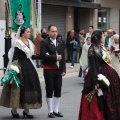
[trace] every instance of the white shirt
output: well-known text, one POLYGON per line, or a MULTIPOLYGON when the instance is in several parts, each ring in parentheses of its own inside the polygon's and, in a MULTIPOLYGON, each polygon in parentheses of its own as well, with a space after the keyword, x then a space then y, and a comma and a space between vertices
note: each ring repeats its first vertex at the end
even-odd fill
POLYGON ((86 43, 86 40, 89 36, 91 39, 91 34, 90 33, 86 33, 85 41, 86 43))
POLYGON ((56 39, 54 39, 50 38, 50 39, 53 43, 56 47, 56 39))

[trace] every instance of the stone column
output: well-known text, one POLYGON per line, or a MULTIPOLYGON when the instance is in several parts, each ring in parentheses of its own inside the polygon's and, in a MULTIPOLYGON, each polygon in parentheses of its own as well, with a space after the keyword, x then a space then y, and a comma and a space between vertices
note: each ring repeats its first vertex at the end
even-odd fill
POLYGON ((66 7, 66 33, 71 30, 74 29, 74 8, 72 7, 66 7))
POLYGON ((98 25, 98 9, 94 9, 93 18, 93 23, 94 29, 97 29, 98 25))

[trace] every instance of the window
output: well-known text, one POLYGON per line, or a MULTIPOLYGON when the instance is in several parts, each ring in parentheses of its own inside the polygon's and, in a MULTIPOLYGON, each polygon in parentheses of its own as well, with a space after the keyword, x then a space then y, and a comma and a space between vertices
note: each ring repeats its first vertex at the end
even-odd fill
POLYGON ((99 9, 98 12, 98 29, 101 29, 106 31, 108 29, 110 25, 110 20, 109 13, 109 9, 106 9, 102 8, 104 9, 99 9))

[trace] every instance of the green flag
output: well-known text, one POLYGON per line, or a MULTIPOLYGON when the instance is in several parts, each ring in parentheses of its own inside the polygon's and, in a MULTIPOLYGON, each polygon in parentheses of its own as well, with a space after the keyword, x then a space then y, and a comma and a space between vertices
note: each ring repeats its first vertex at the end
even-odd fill
POLYGON ((11 15, 12 19, 11 17, 12 21, 12 30, 13 30, 17 31, 19 26, 25 26, 30 27, 30 12, 31 4, 31 0, 10 0, 11 15))

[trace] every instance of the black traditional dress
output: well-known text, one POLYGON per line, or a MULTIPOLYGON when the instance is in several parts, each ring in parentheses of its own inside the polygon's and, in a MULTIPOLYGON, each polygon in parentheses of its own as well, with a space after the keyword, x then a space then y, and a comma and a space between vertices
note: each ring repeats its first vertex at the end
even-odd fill
POLYGON ((92 44, 88 52, 89 66, 90 68, 86 77, 85 83, 84 85, 80 108, 79 116, 78 120, 120 120, 120 79, 117 73, 114 69, 110 64, 110 60, 108 59, 107 58, 107 51, 102 47, 98 47, 93 44, 92 44), (102 89, 103 93, 102 102, 101 100, 103 106, 101 110, 100 108, 99 98, 96 92, 91 102, 90 103, 87 99, 87 95, 94 89, 95 89, 95 85, 98 83, 97 76, 99 74, 103 74, 109 80, 110 84, 111 85, 107 88, 109 89, 102 89), (105 56, 104 54, 105 52, 106 54, 105 56))
POLYGON ((19 40, 18 40, 17 44, 14 47, 14 52, 13 56, 12 63, 16 64, 18 66, 19 64, 20 72, 18 75, 18 77, 20 81, 23 85, 24 86, 20 85, 20 87, 16 87, 18 86, 13 82, 11 85, 9 80, 3 87, 0 103, 1 106, 15 108, 21 108, 36 109, 41 108, 42 104, 42 96, 40 83, 38 75, 36 70, 30 59, 32 58, 27 57, 27 55, 29 52, 29 50, 33 50, 32 46, 33 46, 31 41, 29 39, 29 45, 27 46, 19 40))

